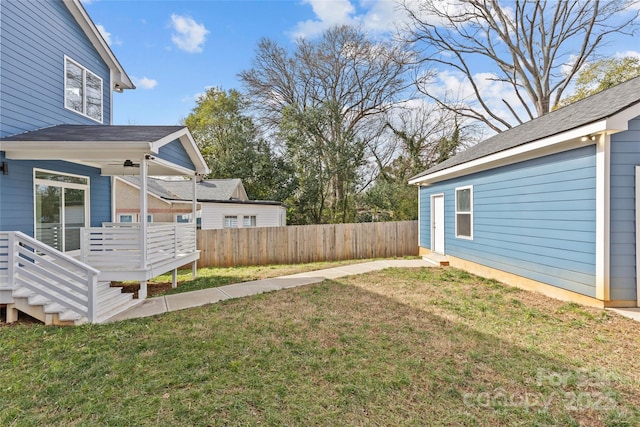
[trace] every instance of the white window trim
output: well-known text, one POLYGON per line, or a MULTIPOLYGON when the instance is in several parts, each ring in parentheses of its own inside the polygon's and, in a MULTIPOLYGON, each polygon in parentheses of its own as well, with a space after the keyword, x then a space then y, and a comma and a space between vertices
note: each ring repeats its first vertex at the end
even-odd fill
MULTIPOLYGON (((121 220, 121 216, 132 216, 132 223, 139 223, 140 221, 140 214, 138 213, 133 212, 129 213, 125 212, 126 213, 119 213, 117 216, 117 222, 122 224, 121 220)), ((149 213, 147 214, 148 218, 148 223, 153 223, 153 214, 149 213)))
POLYGON ((64 89, 63 100, 64 108, 75 113, 99 123, 104 123, 104 81, 99 75, 90 70, 68 56, 64 55, 63 73, 64 81, 64 89), (82 69, 83 97, 82 96, 83 111, 81 112, 67 106, 66 98, 67 100, 67 62, 71 62, 82 69), (86 100, 87 100, 86 93, 86 76, 87 72, 90 73, 100 80, 100 103, 101 119, 99 120, 86 114, 87 109, 86 100))
MULTIPOLYGON (((33 237, 37 236, 37 213, 36 186, 39 184, 44 185, 57 186, 62 188, 79 189, 84 190, 85 194, 84 207, 85 223, 85 227, 90 227, 90 178, 87 176, 57 171, 38 168, 33 168, 33 185, 32 189, 33 193, 33 237), (41 172, 72 177, 77 178, 86 179, 86 184, 68 183, 57 181, 52 181, 36 177, 36 172, 41 172)), ((81 252, 78 250, 67 251, 68 254, 75 254, 81 252)), ((66 242, 64 241, 65 233, 62 233, 63 241, 62 249, 65 248, 66 242)), ((61 214, 61 223, 64 224, 64 209, 61 214)))
POLYGON ((454 201, 455 215, 454 219, 455 229, 455 238, 467 240, 474 240, 474 192, 473 185, 468 185, 470 186, 456 187, 454 190, 454 201), (465 190, 470 189, 470 212, 458 212, 458 198, 457 194, 459 190, 465 190), (458 224, 457 217, 459 213, 462 214, 470 214, 470 236, 459 235, 458 230, 458 224))
POLYGON ((223 228, 239 228, 238 219, 238 215, 223 215, 223 228), (235 227, 229 226, 226 225, 226 219, 228 218, 235 218, 236 220, 236 225, 235 227))
POLYGON ((253 228, 257 227, 257 215, 243 215, 242 226, 244 228, 253 228), (255 218, 255 225, 247 225, 246 226, 245 221, 248 217, 249 221, 250 222, 251 222, 251 218, 255 218))

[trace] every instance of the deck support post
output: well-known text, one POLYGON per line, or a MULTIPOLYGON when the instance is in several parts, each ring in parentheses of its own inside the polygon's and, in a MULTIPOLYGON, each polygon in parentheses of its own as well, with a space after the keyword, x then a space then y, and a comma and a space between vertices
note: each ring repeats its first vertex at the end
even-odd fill
POLYGON ((17 321, 18 319, 18 310, 15 308, 15 304, 11 303, 6 305, 6 323, 13 323, 17 321))
POLYGON ((140 287, 138 293, 138 299, 146 299, 147 297, 147 281, 141 281, 140 283, 140 287))
POLYGON ((172 288, 176 288, 177 286, 177 268, 172 270, 172 288))

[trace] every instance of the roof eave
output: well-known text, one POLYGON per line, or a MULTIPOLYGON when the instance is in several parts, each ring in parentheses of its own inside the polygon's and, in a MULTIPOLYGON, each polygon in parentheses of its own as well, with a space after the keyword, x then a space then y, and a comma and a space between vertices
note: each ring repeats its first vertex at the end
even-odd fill
POLYGON ((100 33, 97 27, 84 8, 79 0, 62 0, 89 39, 94 47, 112 71, 113 85, 112 89, 121 92, 125 89, 135 89, 135 86, 118 60, 100 33))
POLYGON ((604 119, 564 132, 534 141, 512 148, 428 174, 413 178, 407 182, 411 185, 425 186, 438 182, 519 162, 542 156, 594 144, 593 140, 583 137, 603 133, 615 133, 625 129, 617 129, 608 127, 609 121, 604 119))
POLYGON ((188 128, 184 127, 179 130, 156 141, 152 145, 153 151, 157 153, 160 148, 170 142, 176 140, 180 140, 188 155, 194 165, 196 174, 201 175, 207 175, 211 172, 188 128))

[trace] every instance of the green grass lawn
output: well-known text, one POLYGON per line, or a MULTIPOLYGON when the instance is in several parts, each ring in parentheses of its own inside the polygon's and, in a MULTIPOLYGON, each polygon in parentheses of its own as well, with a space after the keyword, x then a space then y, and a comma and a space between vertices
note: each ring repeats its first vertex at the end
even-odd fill
POLYGON ((107 425, 199 426, 236 425, 341 425, 420 426, 583 425, 632 426, 640 424, 640 324, 603 311, 558 301, 482 279, 454 269, 392 269, 170 313, 154 318, 138 319, 112 324, 62 328, 28 324, 0 327, 0 425, 32 426, 107 425))

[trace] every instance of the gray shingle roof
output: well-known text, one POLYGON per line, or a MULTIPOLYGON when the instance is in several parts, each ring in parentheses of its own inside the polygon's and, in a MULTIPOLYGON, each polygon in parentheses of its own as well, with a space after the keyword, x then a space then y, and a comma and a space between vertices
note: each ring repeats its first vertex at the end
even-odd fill
POLYGON ((109 142, 123 141, 140 142, 155 142, 186 127, 182 126, 139 126, 85 125, 57 125, 2 138, 1 140, 6 141, 89 141, 98 142, 102 141, 109 142))
MULTIPOLYGON (((197 184, 197 195, 199 201, 227 201, 231 200, 238 186, 242 186, 241 179, 218 179, 216 180, 205 180, 197 184)), ((187 180, 170 180, 148 177, 147 185, 148 191, 162 198, 169 200, 191 200, 192 190, 192 182, 187 180)), ((123 179, 139 187, 141 179, 137 176, 122 176, 123 179)), ((239 199, 232 199, 237 201, 239 199)))
POLYGON ((640 103, 640 76, 628 81, 535 119, 491 137, 443 162, 411 178, 413 180, 455 166, 534 141, 567 131, 607 118, 633 105, 640 103))

